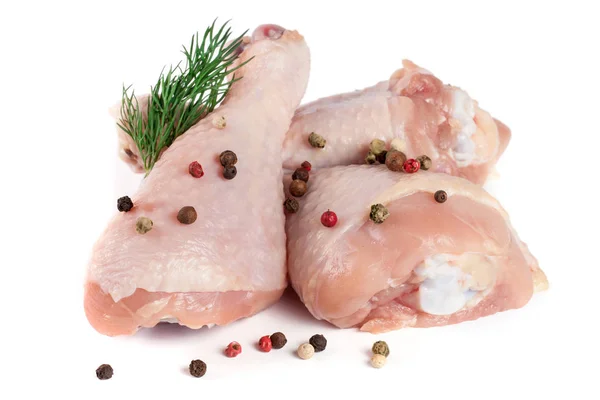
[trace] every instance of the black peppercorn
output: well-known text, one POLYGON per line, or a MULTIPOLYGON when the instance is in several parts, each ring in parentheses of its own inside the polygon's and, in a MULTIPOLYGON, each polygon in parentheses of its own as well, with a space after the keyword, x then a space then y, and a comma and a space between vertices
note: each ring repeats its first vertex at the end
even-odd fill
POLYGON ((227 151, 223 151, 220 155, 220 162, 222 166, 226 167, 235 165, 237 162, 237 156, 234 152, 230 150, 225 150, 227 151))
POLYGON ((287 198, 284 202, 284 206, 287 212, 291 213, 295 213, 297 212, 299 208, 299 204, 297 200, 293 198, 287 198))
POLYGON ((299 169, 296 169, 292 176, 293 181, 294 180, 298 179, 304 181, 304 182, 308 182, 309 178, 309 173, 306 169, 302 168, 297 168, 299 169))
POLYGON ((444 203, 447 199, 447 194, 446 192, 442 190, 439 190, 435 192, 434 197, 435 201, 439 203, 444 203))
POLYGON ((395 172, 403 171, 403 166, 407 158, 405 154, 399 151, 393 150, 388 153, 388 155, 386 158, 385 163, 388 169, 395 172))
POLYGON ((281 332, 277 332, 273 334, 270 337, 272 344, 272 348, 275 349, 280 349, 284 347, 287 342, 287 339, 285 335, 281 332))
POLYGON ((320 334, 315 334, 317 335, 314 335, 310 338, 309 343, 314 347, 315 351, 316 352, 320 352, 326 349, 327 341, 324 336, 320 334))
POLYGON ((376 155, 376 160, 381 164, 385 164, 386 160, 387 152, 386 150, 383 150, 380 154, 376 155))
POLYGON ((124 197, 119 198, 117 202, 117 205, 118 211, 122 212, 126 212, 130 211, 133 207, 133 203, 131 199, 127 196, 122 196, 124 197))
POLYGON ((96 375, 98 379, 102 380, 106 380, 112 378, 113 374, 113 368, 108 364, 101 364, 96 370, 96 375))
POLYGON ((180 223, 185 224, 191 224, 195 222, 197 218, 197 213, 194 207, 190 206, 184 206, 186 207, 182 207, 178 213, 177 218, 180 223))
POLYGON ((306 182, 302 181, 303 180, 296 179, 291 182, 289 188, 290 194, 295 197, 299 197, 303 196, 306 192, 307 191, 307 187, 306 182))
POLYGON ((224 169, 223 175, 225 179, 231 180, 232 179, 237 175, 237 170, 235 166, 226 166, 224 169))
POLYGON ((207 365, 201 360, 194 360, 190 362, 189 368, 190 374, 195 377, 200 377, 204 376, 207 370, 207 365))

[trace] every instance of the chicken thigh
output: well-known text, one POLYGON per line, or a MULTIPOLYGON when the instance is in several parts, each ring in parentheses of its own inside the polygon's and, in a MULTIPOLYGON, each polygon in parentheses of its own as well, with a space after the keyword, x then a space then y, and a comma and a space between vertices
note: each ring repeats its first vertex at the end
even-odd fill
POLYGON ((369 150, 369 143, 374 139, 381 139, 390 145, 393 139, 400 144, 396 147, 412 159, 425 154, 433 161, 431 170, 463 177, 480 184, 484 183, 510 140, 510 130, 502 123, 494 119, 460 88, 446 85, 428 71, 409 61, 403 61, 403 68, 395 72, 390 79, 367 89, 321 99, 298 108, 284 143, 284 168, 292 169, 307 159, 315 168, 365 163, 365 157, 369 150), (307 138, 314 131, 326 140, 325 148, 312 148, 307 138))
POLYGON ((240 62, 254 58, 237 72, 243 78, 233 84, 227 98, 220 107, 177 139, 163 154, 132 199, 135 206, 130 211, 116 215, 95 245, 87 272, 84 306, 88 320, 98 332, 108 335, 132 334, 140 327, 151 327, 161 321, 174 321, 192 328, 215 324, 222 325, 253 314, 277 301, 287 286, 281 159, 281 144, 307 85, 309 70, 309 51, 302 36, 274 25, 265 25, 256 29, 240 55, 240 62), (226 180, 218 157, 225 149, 237 153, 237 177, 226 180), (185 206, 195 208, 197 219, 189 225, 178 221, 178 212, 185 206), (153 221, 152 229, 144 234, 136 232, 136 222, 142 216, 153 221), (203 166, 204 175, 199 178, 190 175, 188 166, 195 160, 203 166), (224 116, 228 124, 220 130, 211 124, 212 116, 224 116))
POLYGON ((361 165, 321 169, 310 176, 307 193, 299 199, 300 209, 287 217, 288 272, 292 285, 310 312, 318 319, 326 320, 341 328, 358 327, 362 330, 377 333, 407 327, 426 327, 457 323, 524 306, 535 291, 547 288, 547 280, 534 258, 512 228, 507 215, 499 203, 479 186, 464 179, 444 174, 421 171, 414 174, 392 172, 384 166, 361 165), (371 205, 382 204, 390 215, 379 224, 370 219, 371 205), (321 214, 328 210, 334 211, 338 218, 337 224, 329 228, 320 223, 321 214), (439 196, 434 196, 438 190, 446 191, 447 201, 439 196))

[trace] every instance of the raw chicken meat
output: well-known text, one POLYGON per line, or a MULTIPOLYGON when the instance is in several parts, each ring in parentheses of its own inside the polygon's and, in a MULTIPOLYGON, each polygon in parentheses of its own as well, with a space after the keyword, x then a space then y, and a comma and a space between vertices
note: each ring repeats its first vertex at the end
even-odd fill
POLYGON ((390 79, 364 90, 321 99, 305 105, 298 109, 284 143, 284 168, 293 169, 306 159, 316 168, 364 163, 370 142, 376 138, 386 141, 388 145, 396 138, 400 148, 410 159, 426 154, 434 161, 431 170, 463 177, 480 184, 484 183, 511 138, 510 130, 502 123, 494 119, 462 90, 453 86, 445 85, 428 71, 409 61, 403 61, 403 68, 395 72, 390 79), (308 144, 308 136, 312 131, 321 135, 328 141, 323 149, 313 148, 308 144))
MULTIPOLYGON (((462 90, 453 86, 445 85, 428 71, 409 61, 403 61, 403 68, 395 72, 390 79, 365 90, 324 98, 302 106, 297 110, 284 143, 284 168, 293 170, 305 160, 310 161, 315 168, 364 163, 370 142, 374 139, 381 139, 390 144, 394 138, 398 141, 408 157, 415 158, 423 154, 428 155, 433 161, 432 171, 442 172, 463 177, 480 184, 484 183, 510 141, 511 133, 507 126, 493 118, 462 90), (312 132, 319 133, 328 141, 324 149, 314 149, 308 143, 308 135, 312 132)), ((119 154, 135 172, 143 172, 137 149, 129 136, 119 129, 119 154)))
POLYGON ((414 174, 392 172, 384 166, 355 165, 322 169, 311 174, 307 193, 299 199, 300 210, 287 218, 288 271, 292 285, 308 309, 316 318, 328 321, 341 328, 358 327, 362 330, 377 333, 407 327, 426 327, 457 323, 524 306, 535 291, 544 290, 549 283, 524 243, 520 241, 501 205, 479 186, 464 179, 444 174, 421 171, 414 174), (384 204, 390 216, 378 225, 369 219, 370 211, 373 204, 384 204), (320 216, 328 209, 338 214, 338 224, 331 228, 322 226, 320 216), (447 201, 438 204, 433 193, 443 189, 448 195, 447 201))
POLYGON ((133 197, 134 209, 116 216, 96 244, 88 269, 84 303, 86 315, 95 329, 106 335, 132 334, 140 327, 151 327, 161 321, 175 321, 192 328, 215 324, 222 325, 253 314, 277 301, 287 285, 281 158, 281 145, 307 84, 309 71, 309 52, 302 35, 273 25, 265 25, 256 29, 240 56, 240 61, 256 57, 238 72, 244 78, 235 83, 222 106, 175 141, 166 151, 133 197), (237 153, 237 176, 230 181, 224 178, 218 155, 226 149, 237 153), (194 206, 198 219, 188 226, 177 221, 178 211, 185 206, 194 206), (145 234, 136 233, 136 220, 143 215, 154 222, 153 229, 145 234), (188 173, 188 164, 197 160, 204 169, 204 177, 194 178, 188 173), (225 116, 228 126, 218 130, 211 124, 212 116, 225 116))

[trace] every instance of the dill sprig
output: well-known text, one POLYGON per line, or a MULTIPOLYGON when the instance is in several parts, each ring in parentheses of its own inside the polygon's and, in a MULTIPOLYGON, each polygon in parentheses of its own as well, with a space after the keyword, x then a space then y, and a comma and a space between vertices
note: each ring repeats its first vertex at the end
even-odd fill
POLYGON ((201 43, 197 32, 192 38, 189 48, 183 47, 185 58, 185 67, 181 67, 181 62, 169 68, 167 72, 163 69, 157 82, 151 89, 146 110, 141 110, 137 99, 131 86, 123 88, 121 114, 118 126, 131 136, 139 150, 147 174, 158 160, 163 149, 171 145, 175 139, 208 114, 221 102, 234 82, 240 79, 235 77, 228 81, 226 77, 246 63, 228 70, 237 57, 236 51, 247 31, 227 44, 232 32, 226 23, 215 31, 215 22, 205 30, 201 43))

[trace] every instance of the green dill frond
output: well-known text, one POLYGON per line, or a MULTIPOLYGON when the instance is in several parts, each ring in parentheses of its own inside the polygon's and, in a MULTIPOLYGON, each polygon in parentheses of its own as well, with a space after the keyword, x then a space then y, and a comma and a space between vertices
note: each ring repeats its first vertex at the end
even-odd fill
POLYGON ((185 56, 185 66, 181 67, 181 62, 167 70, 163 69, 157 82, 151 89, 146 110, 141 110, 137 99, 131 86, 123 88, 121 114, 117 125, 131 136, 139 150, 146 173, 150 172, 160 155, 162 149, 171 145, 175 139, 208 114, 224 99, 232 84, 240 78, 233 77, 229 82, 226 77, 246 63, 228 70, 237 57, 236 51, 247 31, 227 44, 231 35, 231 28, 227 27, 228 21, 216 31, 215 20, 201 38, 197 32, 192 38, 188 49, 184 46, 182 51, 185 56))

